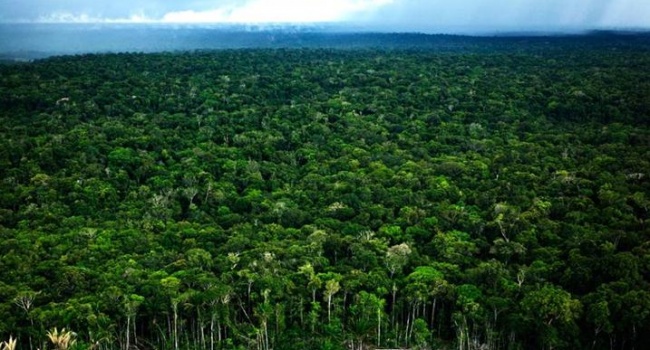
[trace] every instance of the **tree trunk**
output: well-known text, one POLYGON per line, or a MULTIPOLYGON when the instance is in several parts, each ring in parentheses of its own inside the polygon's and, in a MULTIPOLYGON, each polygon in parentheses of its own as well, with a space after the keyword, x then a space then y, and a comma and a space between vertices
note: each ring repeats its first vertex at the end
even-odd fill
POLYGON ((268 326, 267 321, 264 321, 264 325, 265 341, 265 350, 268 350, 269 348, 269 343, 268 326))
POLYGON ((205 335, 203 327, 203 322, 200 310, 200 307, 197 307, 197 312, 199 332, 200 336, 201 348, 204 349, 206 348, 205 343, 205 335))
POLYGON ((380 347, 381 341, 381 308, 378 308, 377 311, 378 322, 377 333, 378 334, 377 341, 377 347, 380 347))
MULTIPOLYGON (((29 336, 29 342, 30 350, 34 350, 33 349, 32 337, 30 333, 29 336)), ((33 330, 34 328, 34 324, 33 320, 31 316, 29 316, 31 327, 33 330)))
POLYGON ((328 323, 331 322, 331 304, 332 294, 328 295, 328 323))
POLYGON ((397 289, 395 284, 394 282, 392 289, 392 297, 391 322, 391 326, 394 330, 395 326, 395 322, 396 302, 396 295, 397 289))
POLYGON ((210 350, 214 350, 214 328, 215 318, 215 314, 213 313, 211 317, 210 328, 210 350))
POLYGON ((431 321, 431 327, 433 328, 435 320, 435 315, 437 300, 437 298, 434 298, 433 301, 432 306, 430 319, 431 321))
POLYGON ((299 307, 300 311, 300 323, 301 327, 304 326, 304 318, 303 313, 304 315, 303 297, 301 295, 300 297, 300 303, 299 307))
MULTIPOLYGON (((174 332, 173 334, 172 327, 172 320, 171 315, 167 314, 167 319, 168 333, 173 339, 174 332)), ((166 340, 165 341, 166 343, 166 340)))
POLYGON ((127 315, 127 319, 126 336, 126 345, 125 349, 128 350, 130 347, 130 328, 131 316, 129 315, 127 315))
POLYGON ((174 350, 178 350, 179 346, 178 345, 178 335, 177 330, 178 330, 177 326, 178 316, 177 307, 177 303, 173 304, 173 314, 174 312, 173 319, 173 328, 174 346, 174 350))
POLYGON ((136 318, 137 316, 134 312, 133 319, 133 337, 134 343, 137 347, 138 344, 137 330, 137 326, 136 318))

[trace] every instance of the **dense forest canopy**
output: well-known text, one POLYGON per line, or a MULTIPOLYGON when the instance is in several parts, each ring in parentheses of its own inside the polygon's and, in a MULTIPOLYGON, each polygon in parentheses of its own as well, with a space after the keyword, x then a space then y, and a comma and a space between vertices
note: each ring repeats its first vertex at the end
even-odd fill
POLYGON ((49 341, 71 336, 77 342, 71 346, 58 342, 57 349, 311 349, 428 348, 489 349, 561 348, 632 349, 650 343, 650 179, 650 53, 647 39, 602 36, 585 38, 481 39, 485 44, 421 49, 254 49, 176 53, 80 55, 0 66, 0 340, 18 339, 17 349, 53 348, 49 341))

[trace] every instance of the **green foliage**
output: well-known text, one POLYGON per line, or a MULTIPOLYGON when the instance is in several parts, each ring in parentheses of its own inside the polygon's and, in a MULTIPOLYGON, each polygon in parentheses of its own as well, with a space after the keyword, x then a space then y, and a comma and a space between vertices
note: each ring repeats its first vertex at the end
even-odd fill
POLYGON ((27 64, 0 65, 0 338, 22 349, 41 347, 63 327, 75 330, 76 348, 244 349, 445 348, 640 348, 650 342, 649 144, 650 58, 646 36, 617 38, 430 38, 452 45, 433 50, 385 50, 265 49, 183 53, 89 55, 51 58, 27 64))

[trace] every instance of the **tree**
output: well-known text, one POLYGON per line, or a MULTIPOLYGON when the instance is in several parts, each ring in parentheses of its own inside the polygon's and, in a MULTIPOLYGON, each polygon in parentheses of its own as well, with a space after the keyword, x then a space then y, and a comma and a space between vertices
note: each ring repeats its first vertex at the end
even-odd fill
POLYGON ((124 305, 126 312, 127 317, 126 338, 126 348, 129 349, 130 347, 131 322, 133 319, 133 334, 137 345, 137 336, 136 323, 135 319, 137 314, 137 310, 139 306, 143 303, 145 299, 141 296, 136 294, 130 294, 132 295, 125 296, 124 305))
POLYGON ((385 301, 374 294, 362 291, 355 296, 354 303, 350 309, 350 313, 353 318, 352 325, 354 331, 357 338, 357 343, 363 344, 368 341, 367 337, 374 332, 376 346, 380 347, 382 343, 382 320, 384 317, 384 311, 385 301))
POLYGON ((461 266, 469 266, 473 259, 473 255, 477 253, 478 249, 475 243, 470 240, 469 234, 459 231, 454 230, 446 233, 440 232, 435 235, 433 239, 433 245, 440 257, 442 259, 447 262, 461 266))
POLYGON ((179 345, 178 330, 178 306, 181 300, 179 292, 181 283, 179 279, 173 276, 169 276, 164 278, 160 280, 160 284, 163 290, 163 293, 169 298, 173 315, 173 321, 172 336, 174 344, 174 348, 178 349, 179 345))
POLYGON ((64 328, 59 331, 55 328, 47 332, 47 336, 50 341, 57 350, 67 350, 73 347, 76 342, 75 335, 72 331, 68 331, 64 328))
POLYGON ((408 244, 404 243, 390 247, 386 253, 385 262, 386 266, 390 273, 391 279, 395 273, 400 271, 408 262, 408 258, 412 251, 408 244))
POLYGON ((429 323, 430 327, 434 327, 436 310, 438 299, 442 296, 444 296, 451 287, 444 277, 443 273, 431 266, 418 266, 407 278, 407 293, 417 300, 425 304, 425 305, 430 298, 432 299, 429 323))
POLYGON ((582 310, 582 305, 579 300, 574 299, 571 294, 556 286, 548 284, 539 289, 534 290, 527 293, 521 301, 521 306, 529 321, 535 325, 536 329, 540 332, 544 345, 551 347, 567 342, 570 339, 561 339, 562 335, 556 333, 561 328, 555 328, 553 324, 558 324, 562 327, 570 327, 574 325, 582 310))
POLYGON ((337 274, 332 274, 330 275, 326 275, 322 278, 326 279, 325 281, 325 286, 324 297, 327 302, 327 306, 328 322, 331 322, 331 314, 332 298, 334 294, 338 293, 340 289, 340 285, 339 281, 341 276, 337 274))
MULTIPOLYGON (((32 309, 35 299, 39 292, 29 291, 25 291, 20 293, 14 298, 14 302, 20 309, 24 311, 28 318, 32 327, 34 326, 33 318, 30 312, 32 309)), ((29 341, 30 350, 33 349, 32 337, 30 333, 28 337, 29 341)), ((7 348, 9 346, 7 342, 7 348)), ((14 345, 15 347, 15 340, 14 345)))

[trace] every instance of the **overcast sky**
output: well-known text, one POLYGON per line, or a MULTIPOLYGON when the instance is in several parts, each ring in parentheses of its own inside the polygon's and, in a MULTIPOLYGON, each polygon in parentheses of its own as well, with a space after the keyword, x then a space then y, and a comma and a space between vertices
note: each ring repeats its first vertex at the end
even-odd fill
POLYGON ((421 0, 0 0, 0 22, 166 22, 173 23, 202 22, 222 23, 315 22, 347 22, 390 30, 438 30, 448 28, 480 28, 489 30, 586 28, 650 28, 650 0, 421 0))

